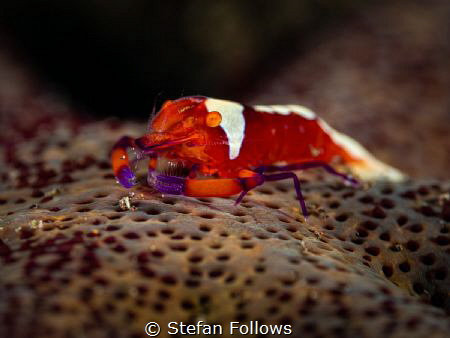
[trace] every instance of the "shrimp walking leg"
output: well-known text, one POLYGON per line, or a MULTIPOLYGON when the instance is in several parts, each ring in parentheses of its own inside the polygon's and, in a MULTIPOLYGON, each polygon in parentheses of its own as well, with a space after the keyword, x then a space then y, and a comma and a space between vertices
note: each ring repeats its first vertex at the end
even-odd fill
POLYGON ((322 168, 332 175, 338 176, 347 182, 348 182, 354 186, 358 185, 359 183, 358 181, 349 175, 336 171, 333 167, 326 163, 318 161, 312 161, 310 162, 306 162, 281 166, 269 166, 260 168, 260 170, 265 172, 282 171, 304 170, 308 169, 317 168, 322 168))
MULTIPOLYGON (((291 179, 294 181, 294 185, 299 202, 304 216, 308 216, 306 205, 304 199, 301 189, 300 182, 298 178, 295 173, 291 172, 287 172, 267 175, 260 173, 263 169, 258 169, 259 172, 254 172, 254 174, 258 179, 260 183, 257 185, 260 185, 266 182, 282 180, 287 179, 291 179)), ((239 204, 243 198, 249 191, 255 187, 255 186, 249 187, 243 189, 236 201, 235 204, 239 204)), ((245 183, 244 186, 245 188, 245 183)))
MULTIPOLYGON (((263 181, 274 181, 292 178, 294 182, 295 190, 296 188, 297 199, 299 200, 303 215, 307 216, 308 215, 305 202, 303 196, 300 185, 300 182, 297 176, 291 171, 298 170, 303 170, 320 167, 332 174, 340 177, 351 184, 355 186, 359 184, 357 180, 350 176, 336 171, 333 167, 326 163, 318 161, 313 161, 307 162, 293 164, 282 166, 266 166, 260 167, 255 170, 255 174, 261 176, 263 181), (267 172, 273 172, 275 171, 282 171, 282 173, 267 175, 262 173, 267 172)), ((240 194, 235 203, 239 204, 250 189, 244 189, 240 194)))
POLYGON ((295 173, 291 172, 283 172, 285 173, 281 173, 268 175, 263 174, 264 180, 268 182, 271 181, 277 181, 291 178, 294 182, 294 186, 296 191, 298 201, 299 201, 302 211, 303 215, 307 218, 308 214, 304 198, 301 190, 300 181, 295 173))

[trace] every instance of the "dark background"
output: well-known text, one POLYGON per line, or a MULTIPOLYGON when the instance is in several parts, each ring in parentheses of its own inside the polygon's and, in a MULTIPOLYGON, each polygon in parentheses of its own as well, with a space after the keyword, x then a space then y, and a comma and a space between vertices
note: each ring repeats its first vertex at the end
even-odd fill
POLYGON ((109 1, 94 0, 60 1, 43 0, 35 1, 1 1, 0 8, 0 28, 14 43, 17 49, 40 76, 79 107, 92 113, 107 116, 145 117, 151 109, 157 96, 158 104, 168 98, 197 94, 234 99, 245 100, 248 92, 264 81, 282 65, 308 48, 322 32, 342 24, 357 10, 371 5, 371 1, 340 0, 274 1, 147 1, 143 0, 109 1))

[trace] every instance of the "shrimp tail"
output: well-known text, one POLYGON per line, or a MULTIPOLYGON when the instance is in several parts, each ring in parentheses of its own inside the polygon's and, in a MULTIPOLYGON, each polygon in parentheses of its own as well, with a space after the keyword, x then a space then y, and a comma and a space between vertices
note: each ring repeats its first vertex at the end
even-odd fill
POLYGON ((324 131, 330 136, 333 141, 341 150, 345 162, 350 168, 353 173, 361 179, 366 181, 385 180, 399 182, 406 179, 406 175, 399 170, 375 158, 370 152, 354 139, 344 134, 339 132, 330 126, 320 118, 319 124, 324 131))

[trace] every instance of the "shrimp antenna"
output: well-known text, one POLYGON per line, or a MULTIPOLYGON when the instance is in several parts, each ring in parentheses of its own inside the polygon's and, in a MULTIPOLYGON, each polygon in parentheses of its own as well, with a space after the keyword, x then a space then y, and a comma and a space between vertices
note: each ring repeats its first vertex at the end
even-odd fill
POLYGON ((158 92, 155 97, 154 99, 152 111, 149 117, 149 123, 148 121, 147 131, 150 132, 151 130, 151 125, 152 121, 156 114, 156 104, 158 99, 162 94, 162 92, 158 92))

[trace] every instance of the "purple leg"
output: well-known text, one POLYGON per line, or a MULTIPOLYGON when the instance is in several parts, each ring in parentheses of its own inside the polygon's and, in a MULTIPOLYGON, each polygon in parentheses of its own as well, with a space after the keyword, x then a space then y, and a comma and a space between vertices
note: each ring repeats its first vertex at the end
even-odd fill
MULTIPOLYGON (((326 163, 318 161, 314 161, 310 162, 300 163, 283 166, 266 166, 257 168, 254 172, 260 173, 264 181, 276 181, 291 178, 294 180, 294 184, 296 191, 298 200, 299 200, 303 214, 306 218, 308 214, 306 206, 301 190, 300 182, 297 176, 291 171, 296 170, 302 170, 321 167, 329 173, 340 177, 354 186, 358 185, 360 183, 357 180, 348 175, 341 173, 337 171, 331 166, 326 163), (275 171, 286 171, 288 172, 268 175, 262 173, 266 172, 272 172, 275 171)), ((243 198, 249 190, 244 190, 237 199, 236 204, 240 203, 243 198)))
POLYGON ((298 178, 293 172, 287 172, 285 173, 273 174, 269 175, 265 175, 263 174, 265 181, 275 181, 292 178, 294 182, 295 189, 297 194, 297 199, 299 200, 303 215, 307 218, 308 214, 305 202, 302 193, 299 179, 298 178))
POLYGON ((329 173, 340 177, 354 186, 356 186, 360 183, 357 180, 348 175, 341 173, 337 172, 333 167, 323 162, 317 161, 311 161, 313 162, 308 162, 288 165, 284 166, 272 166, 262 167, 262 171, 285 171, 302 170, 321 167, 329 173))
POLYGON ((235 202, 235 205, 238 205, 242 200, 245 196, 250 190, 243 190, 238 197, 235 202))
MULTIPOLYGON (((292 172, 288 172, 275 174, 267 175, 260 173, 264 170, 259 169, 257 171, 261 181, 260 185, 267 181, 275 181, 292 178, 293 180, 297 195, 297 199, 299 200, 303 215, 307 218, 308 214, 306 206, 301 190, 300 182, 297 176, 292 172)), ((239 204, 243 198, 251 189, 244 189, 236 200, 235 205, 239 204)), ((242 186, 245 187, 245 183, 243 182, 242 186)), ((242 179, 243 181, 246 179, 242 179)))

